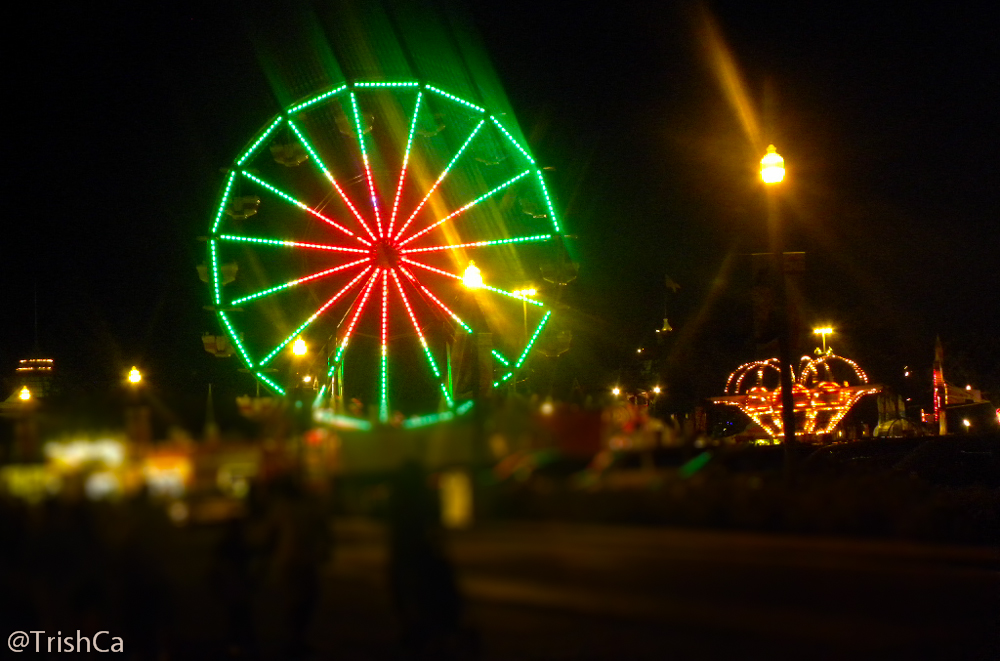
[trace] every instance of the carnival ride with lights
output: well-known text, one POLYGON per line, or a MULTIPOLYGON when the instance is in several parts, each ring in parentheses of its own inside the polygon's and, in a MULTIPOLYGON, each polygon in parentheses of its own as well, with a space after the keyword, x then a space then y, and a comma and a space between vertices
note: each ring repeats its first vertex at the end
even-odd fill
MULTIPOLYGON (((882 387, 869 383, 866 373, 852 360, 836 355, 831 351, 816 357, 802 356, 792 389, 797 431, 803 435, 816 437, 831 434, 846 414, 863 396, 878 392, 882 387)), ((711 402, 737 407, 763 429, 772 440, 784 436, 781 412, 781 389, 779 384, 780 364, 777 357, 743 364, 728 377, 725 396, 712 398, 711 402)))
POLYGON ((206 239, 212 309, 246 368, 266 389, 283 396, 291 387, 315 390, 315 406, 330 409, 331 394, 377 404, 379 421, 388 422, 393 410, 419 420, 454 417, 468 409, 472 401, 461 402, 452 382, 451 347, 465 335, 492 333, 491 354, 500 367, 498 384, 515 377, 553 313, 545 303, 516 291, 561 245, 561 228, 540 166, 517 136, 517 127, 501 115, 423 81, 351 81, 287 108, 264 127, 230 165, 206 239), (463 272, 478 268, 482 281, 463 287, 463 272), (522 321, 534 331, 521 333, 522 321))

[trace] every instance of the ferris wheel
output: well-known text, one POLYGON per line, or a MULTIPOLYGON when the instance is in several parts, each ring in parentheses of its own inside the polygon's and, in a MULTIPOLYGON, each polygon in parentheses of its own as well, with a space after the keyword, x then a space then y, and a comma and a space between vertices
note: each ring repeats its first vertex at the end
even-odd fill
POLYGON ((283 396, 292 388, 314 388, 317 403, 324 402, 339 378, 340 395, 372 405, 383 423, 394 414, 460 413, 470 406, 453 387, 447 354, 459 336, 491 332, 496 387, 515 378, 553 314, 544 297, 534 297, 528 289, 540 267, 559 249, 562 231, 542 170, 503 116, 423 81, 352 81, 293 105, 266 124, 234 160, 227 173, 207 238, 212 308, 245 367, 266 389, 283 396))

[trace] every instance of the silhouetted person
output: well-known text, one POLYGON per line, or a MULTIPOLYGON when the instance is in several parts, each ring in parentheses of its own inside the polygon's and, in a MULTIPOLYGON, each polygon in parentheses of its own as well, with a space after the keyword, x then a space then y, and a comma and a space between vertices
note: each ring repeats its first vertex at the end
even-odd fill
POLYGON ((253 606, 255 582, 251 572, 251 564, 252 552, 247 540, 246 521, 242 518, 234 518, 228 522, 222 537, 215 548, 213 573, 213 580, 226 617, 226 636, 227 652, 231 657, 244 658, 255 653, 253 606))
POLYGON ((318 604, 320 593, 320 568, 330 551, 330 536, 328 526, 318 499, 304 493, 298 483, 290 476, 283 476, 272 485, 272 501, 264 522, 264 533, 272 549, 269 577, 277 586, 285 622, 286 658, 302 658, 309 650, 307 639, 308 629, 318 604))
POLYGON ((462 604, 451 565, 444 555, 436 535, 438 510, 433 492, 428 488, 426 474, 420 465, 413 461, 406 461, 394 476, 389 504, 390 544, 390 587, 401 630, 401 643, 405 653, 419 659, 457 659, 470 657, 468 637, 461 630, 462 604))

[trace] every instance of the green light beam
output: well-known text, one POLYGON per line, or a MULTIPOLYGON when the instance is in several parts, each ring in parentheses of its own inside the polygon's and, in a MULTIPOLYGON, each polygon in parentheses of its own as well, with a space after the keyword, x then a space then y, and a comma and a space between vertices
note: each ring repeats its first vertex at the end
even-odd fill
POLYGON ((240 171, 244 176, 252 181, 290 203, 346 234, 368 245, 372 245, 368 241, 356 235, 345 227, 279 189, 246 171, 240 171))
POLYGON ((430 231, 447 221, 457 216, 500 191, 508 187, 522 178, 530 174, 530 170, 526 170, 463 206, 444 218, 404 240, 398 245, 401 247, 430 231))
POLYGON ((307 101, 292 107, 287 110, 288 114, 294 114, 310 106, 333 96, 348 88, 346 84, 335 89, 319 95, 307 101))
POLYGON ((480 121, 467 138, 461 147, 438 177, 435 182, 401 228, 394 238, 396 241, 400 238, 417 214, 423 207, 431 196, 451 170, 459 158, 485 123, 485 119, 480 121))
POLYGON ((561 229, 558 222, 553 204, 549 194, 548 189, 544 180, 541 170, 536 170, 537 177, 539 181, 541 188, 544 197, 548 208, 554 231, 557 234, 561 233, 561 229))
POLYGON ((317 318, 328 308, 350 289, 366 274, 373 268, 369 266, 346 285, 332 297, 291 334, 276 347, 259 363, 258 367, 263 367, 269 363, 281 350, 297 337, 317 318))
POLYGON ((352 91, 349 96, 351 103, 356 126, 359 144, 362 153, 372 205, 374 210, 379 237, 383 237, 381 219, 379 211, 378 200, 377 194, 375 188, 369 160, 365 146, 364 133, 362 129, 361 118, 355 94, 352 91))
POLYGON ((279 115, 265 131, 244 153, 236 162, 236 166, 242 166, 245 161, 250 157, 263 142, 284 119, 283 115, 279 115))
POLYGON ((398 269, 418 288, 427 296, 432 300, 454 320, 465 330, 470 333, 473 333, 473 329, 463 321, 452 311, 425 287, 405 268, 400 266, 398 269))
POLYGON ((305 135, 304 131, 299 129, 291 120, 288 121, 289 126, 298 138, 300 142, 310 155, 313 163, 318 167, 326 178, 334 187, 343 201, 373 241, 377 240, 375 235, 364 220, 360 213, 336 180, 305 135))
POLYGON ((241 303, 259 298, 310 281, 321 278, 326 276, 370 261, 370 258, 364 258, 353 262, 312 274, 308 276, 294 280, 285 283, 232 301, 231 305, 238 305, 241 303))
POLYGON ((446 92, 430 85, 426 85, 425 88, 442 96, 479 112, 485 112, 485 109, 446 92))
POLYGON ((543 318, 515 365, 515 369, 519 369, 521 367, 535 342, 546 324, 552 313, 551 311, 548 311, 543 318))
POLYGON ((385 235, 391 237, 393 225, 398 211, 398 207, 410 155, 411 148, 417 122, 418 115, 422 99, 422 92, 418 92, 414 110, 410 125, 404 157, 397 186, 395 197, 387 231, 385 235))
POLYGON ((233 235, 220 235, 216 238, 220 240, 287 247, 294 247, 341 252, 361 253, 367 255, 370 251, 363 249, 350 248, 325 244, 317 244, 285 240, 233 235))
POLYGON ((218 209, 212 226, 211 233, 215 234, 221 222, 225 209, 237 172, 236 170, 231 170, 227 179, 218 209))
POLYGON ((217 311, 229 335, 235 346, 236 346, 248 369, 253 369, 253 362, 251 361, 247 352, 235 330, 232 326, 226 314, 222 311, 217 311))
POLYGON ((478 247, 507 244, 512 243, 539 242, 552 239, 554 235, 548 234, 540 235, 488 241, 483 241, 464 244, 442 245, 420 248, 408 249, 402 250, 401 253, 406 254, 422 252, 426 252, 478 247))

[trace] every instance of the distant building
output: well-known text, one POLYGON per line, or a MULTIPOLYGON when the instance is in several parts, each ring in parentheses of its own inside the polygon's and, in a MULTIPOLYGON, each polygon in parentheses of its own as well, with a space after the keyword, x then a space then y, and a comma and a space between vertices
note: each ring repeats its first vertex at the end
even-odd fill
POLYGON ((18 391, 23 387, 27 387, 33 397, 43 399, 53 393, 54 360, 50 358, 27 358, 19 361, 19 365, 16 369, 15 379, 18 391))

